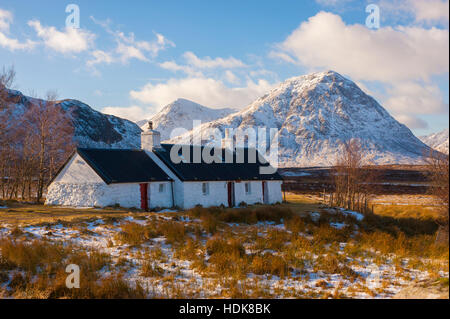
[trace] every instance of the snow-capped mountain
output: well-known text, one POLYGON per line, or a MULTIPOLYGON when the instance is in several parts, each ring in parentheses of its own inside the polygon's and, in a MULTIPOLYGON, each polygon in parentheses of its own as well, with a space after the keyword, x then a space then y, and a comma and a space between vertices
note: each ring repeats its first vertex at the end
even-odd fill
POLYGON ((217 128, 223 133, 226 128, 264 127, 277 129, 279 162, 280 167, 301 166, 329 166, 335 164, 338 155, 342 153, 342 143, 354 139, 359 139, 365 150, 365 159, 368 164, 421 163, 422 155, 430 149, 424 144, 404 125, 395 120, 377 101, 365 93, 353 82, 333 71, 327 71, 288 79, 262 97, 256 100, 241 111, 202 125, 189 132, 171 140, 173 142, 192 143, 192 132, 199 135, 202 130, 217 128))
MULTIPOLYGON (((70 99, 66 99, 57 102, 57 106, 60 106, 71 120, 74 127, 74 140, 78 146, 82 147, 103 148, 140 148, 140 136, 141 130, 136 124, 128 120, 111 115, 104 114, 93 109, 88 105, 77 100, 70 99)), ((9 99, 16 104, 10 105, 12 109, 12 121, 16 121, 24 114, 31 103, 36 103, 37 99, 31 98, 24 95, 19 91, 13 90, 9 90, 9 99)))
POLYGON ((419 137, 420 140, 427 145, 434 149, 446 154, 449 154, 449 129, 447 128, 440 132, 431 134, 429 135, 419 137))
POLYGON ((199 120, 203 123, 209 122, 226 116, 232 113, 236 112, 236 110, 229 108, 215 109, 209 108, 188 100, 180 98, 164 107, 150 119, 136 122, 142 129, 147 127, 147 122, 150 120, 153 122, 153 127, 161 133, 161 140, 166 140, 170 139, 172 131, 177 128, 182 128, 189 131, 189 130, 193 129, 193 120, 199 120))

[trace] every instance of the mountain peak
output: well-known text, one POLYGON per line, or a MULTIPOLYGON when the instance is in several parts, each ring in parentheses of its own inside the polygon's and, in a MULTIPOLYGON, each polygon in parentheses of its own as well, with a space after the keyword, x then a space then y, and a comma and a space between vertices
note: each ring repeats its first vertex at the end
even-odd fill
MULTIPOLYGON (((374 99, 362 91, 354 82, 331 70, 327 70, 288 79, 240 111, 218 120, 207 123, 194 130, 199 131, 203 129, 216 128, 223 132, 225 128, 244 129, 251 127, 277 128, 279 159, 282 166, 327 166, 334 165, 344 143, 357 138, 364 148, 366 161, 373 164, 416 163, 421 161, 423 153, 428 147, 417 139, 407 127, 397 121, 374 99)), ((192 135, 188 133, 172 140, 172 142, 189 143, 192 135)))
MULTIPOLYGON (((179 128, 190 130, 193 128, 193 120, 199 120, 203 123, 209 122, 226 116, 237 111, 230 108, 216 109, 210 108, 184 98, 179 98, 164 107, 150 119, 153 123, 154 129, 160 131, 162 141, 169 139, 173 130, 179 128)), ((147 121, 139 121, 139 124, 145 125, 147 121)))
MULTIPOLYGON (((78 100, 72 99, 65 99, 54 101, 57 107, 61 108, 62 110, 72 123, 74 128, 74 140, 78 146, 84 147, 103 148, 138 148, 140 145, 140 129, 135 123, 112 115, 107 115, 95 110, 88 105, 78 100)), ((12 114, 9 121, 17 121, 27 111, 32 104, 43 100, 30 97, 23 95, 20 91, 10 90, 9 92, 12 96, 15 103, 10 106, 12 109, 12 114)))
POLYGON ((348 82, 352 82, 337 72, 332 70, 327 70, 325 71, 315 72, 308 74, 293 77, 286 80, 282 83, 302 82, 307 81, 311 81, 312 83, 331 82, 343 81, 348 82))
POLYGON ((419 137, 420 140, 430 147, 439 151, 446 154, 449 154, 449 129, 447 128, 439 132, 435 133, 434 133, 424 136, 419 137))

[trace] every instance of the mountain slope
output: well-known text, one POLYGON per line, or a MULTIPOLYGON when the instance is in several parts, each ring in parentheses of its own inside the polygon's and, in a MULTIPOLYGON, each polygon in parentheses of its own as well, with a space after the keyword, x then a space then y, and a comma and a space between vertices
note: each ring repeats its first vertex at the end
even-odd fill
MULTIPOLYGON (((88 105, 77 100, 69 99, 57 101, 57 106, 61 107, 72 122, 74 126, 74 140, 78 146, 82 147, 103 148, 140 148, 140 136, 141 130, 135 123, 112 115, 107 115, 93 109, 88 105)), ((10 99, 17 102, 11 106, 13 115, 10 121, 17 121, 26 111, 36 99, 25 96, 21 92, 13 90, 9 90, 10 99)))
MULTIPOLYGON (((327 71, 288 79, 270 92, 252 103, 241 111, 218 120, 203 124, 192 131, 198 134, 202 130, 216 128, 223 133, 226 128, 264 127, 277 129, 280 166, 329 166, 334 164, 342 148, 342 143, 354 138, 359 139, 365 150, 365 161, 375 164, 418 163, 428 147, 415 137, 406 126, 398 122, 379 104, 371 97, 366 94, 353 82, 333 71, 327 71)), ((170 140, 173 142, 192 143, 191 132, 170 140)))
MULTIPOLYGON (((193 127, 193 120, 199 120, 203 123, 209 122, 226 116, 232 113, 236 112, 236 110, 228 108, 216 109, 209 108, 185 99, 177 99, 177 100, 169 104, 162 109, 150 119, 153 123, 153 128, 161 132, 161 140, 165 140, 169 139, 172 131, 177 128, 182 128, 190 131, 193 127)), ((148 120, 142 120, 144 121, 135 122, 142 128, 147 127, 148 120)))
POLYGON ((447 128, 440 132, 431 134, 429 135, 419 137, 420 140, 427 145, 432 148, 446 154, 449 154, 449 129, 447 128))

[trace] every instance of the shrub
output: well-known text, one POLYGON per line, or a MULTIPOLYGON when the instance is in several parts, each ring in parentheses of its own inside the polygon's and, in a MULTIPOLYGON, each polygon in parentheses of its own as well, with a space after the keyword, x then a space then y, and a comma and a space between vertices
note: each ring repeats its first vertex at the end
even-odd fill
POLYGON ((285 227, 289 230, 296 234, 305 230, 305 224, 301 217, 297 215, 293 215, 292 217, 284 220, 285 227))
POLYGON ((40 268, 51 270, 59 267, 64 257, 70 253, 70 247, 65 247, 61 244, 51 244, 41 241, 36 240, 29 244, 12 240, 4 239, 0 241, 0 249, 2 258, 0 264, 2 267, 11 268, 19 268, 34 273, 40 268))
POLYGON ((154 265, 154 264, 148 261, 145 261, 142 266, 140 275, 146 277, 160 277, 164 275, 164 270, 160 267, 158 265, 154 265))
POLYGON ((241 257, 245 255, 245 249, 239 241, 235 240, 227 241, 220 238, 216 237, 207 241, 206 246, 206 250, 209 255, 220 254, 220 253, 224 254, 233 255, 241 257))
POLYGON ((180 244, 185 242, 186 234, 185 226, 181 223, 170 221, 169 221, 161 223, 162 224, 158 225, 158 229, 161 233, 166 238, 166 242, 172 244, 178 243, 180 244))
POLYGON ((245 207, 233 209, 227 209, 219 207, 211 207, 207 208, 199 207, 195 207, 187 212, 190 215, 197 218, 201 218, 208 215, 216 217, 218 221, 229 223, 239 223, 254 224, 260 221, 273 221, 279 223, 284 219, 292 217, 293 213, 289 208, 278 206, 255 206, 253 207, 245 207))
POLYGON ((210 255, 209 262, 211 264, 212 270, 219 274, 225 275, 238 276, 243 277, 246 273, 246 271, 248 262, 244 247, 236 240, 227 241, 219 238, 211 238, 206 244, 207 253, 210 255))
POLYGON ((132 246, 136 246, 143 243, 149 239, 154 237, 154 235, 149 229, 144 226, 137 223, 129 222, 120 225, 121 231, 116 235, 116 239, 123 244, 128 244, 132 246))
POLYGON ((251 265, 251 271, 256 274, 261 275, 269 274, 278 276, 281 278, 283 278, 288 274, 289 268, 287 263, 282 257, 266 253, 266 254, 262 255, 258 255, 253 258, 251 265))
POLYGON ((201 217, 202 221, 202 226, 206 233, 215 234, 217 230, 218 224, 218 222, 215 216, 208 214, 210 215, 205 215, 201 217))

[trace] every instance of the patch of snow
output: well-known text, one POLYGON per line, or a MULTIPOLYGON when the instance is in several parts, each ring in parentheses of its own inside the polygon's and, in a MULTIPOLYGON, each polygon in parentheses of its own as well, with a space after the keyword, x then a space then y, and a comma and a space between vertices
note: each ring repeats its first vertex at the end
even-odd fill
POLYGON ((320 218, 321 214, 318 212, 311 212, 309 213, 313 221, 317 222, 320 218))
POLYGON ((165 213, 178 212, 178 210, 167 209, 163 209, 159 211, 156 212, 159 213, 165 213))
POLYGON ((448 155, 449 153, 449 129, 447 128, 440 132, 431 134, 426 136, 422 136, 418 138, 427 145, 436 150, 446 154, 448 155))
POLYGON ((287 171, 282 173, 281 174, 281 175, 286 176, 292 176, 296 177, 309 176, 311 175, 311 173, 303 172, 297 172, 287 171))
POLYGON ((357 221, 362 221, 364 219, 364 215, 358 212, 353 211, 349 210, 347 210, 340 208, 341 213, 345 215, 349 215, 354 217, 357 221))
POLYGON ((330 226, 331 226, 337 229, 341 229, 347 226, 348 225, 344 223, 332 222, 331 221, 330 226))

